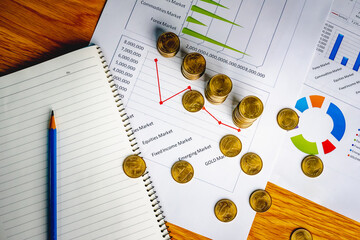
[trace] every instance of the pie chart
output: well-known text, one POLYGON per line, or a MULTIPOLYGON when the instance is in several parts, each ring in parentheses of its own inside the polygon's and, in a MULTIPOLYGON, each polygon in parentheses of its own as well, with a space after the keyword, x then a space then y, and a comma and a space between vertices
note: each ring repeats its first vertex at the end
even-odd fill
MULTIPOLYGON (((331 102, 330 103, 327 110, 326 109, 326 114, 329 115, 332 120, 333 124, 332 130, 330 134, 338 141, 342 139, 344 135, 346 127, 346 123, 344 115, 338 106, 331 102)), ((319 148, 316 142, 311 142, 304 138, 303 134, 299 134, 290 138, 292 142, 296 148, 305 153, 314 155, 319 154, 319 148)), ((312 108, 322 108, 323 104, 325 100, 325 97, 317 95, 311 95, 309 97, 312 108)), ((335 144, 328 139, 326 139, 320 143, 324 154, 328 154, 336 149, 335 144)), ((309 109, 308 99, 305 97, 298 99, 296 103, 295 108, 302 113, 309 109)))

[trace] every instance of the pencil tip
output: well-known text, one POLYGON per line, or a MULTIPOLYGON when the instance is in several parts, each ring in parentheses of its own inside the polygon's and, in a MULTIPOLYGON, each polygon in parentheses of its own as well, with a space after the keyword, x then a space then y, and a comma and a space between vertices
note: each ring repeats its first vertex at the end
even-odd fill
POLYGON ((55 119, 54 115, 54 111, 52 109, 50 120, 50 124, 49 128, 52 129, 56 129, 55 119))

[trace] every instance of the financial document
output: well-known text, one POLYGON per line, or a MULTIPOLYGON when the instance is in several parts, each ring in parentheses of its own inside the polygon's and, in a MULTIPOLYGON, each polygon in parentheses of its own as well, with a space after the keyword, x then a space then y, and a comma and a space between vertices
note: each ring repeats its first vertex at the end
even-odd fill
POLYGON ((91 41, 101 46, 115 80, 118 90, 121 95, 136 138, 151 175, 168 221, 195 232, 214 239, 246 239, 255 215, 249 204, 249 195, 257 189, 264 189, 285 132, 277 126, 276 117, 278 111, 294 102, 308 70, 322 28, 331 4, 330 0, 313 1, 301 0, 242 0, 238 1, 224 0, 220 1, 188 0, 140 0, 138 1, 108 1, 104 9, 91 41), (187 112, 183 107, 181 100, 183 94, 190 89, 197 90, 203 93, 208 80, 217 73, 227 74, 233 82, 233 90, 222 105, 213 105, 206 100, 204 110, 194 113, 187 112), (250 128, 240 129, 232 123, 232 112, 241 99, 249 95, 254 95, 260 98, 264 105, 264 113, 250 128), (182 59, 189 52, 199 52, 206 58, 206 72, 200 79, 193 81, 185 79, 181 72, 182 59), (156 41, 161 32, 175 32, 180 37, 180 51, 174 58, 163 58, 156 49, 156 41), (172 179, 170 169, 177 160, 185 160, 191 163, 194 168, 194 178, 186 184, 179 184, 172 179), (237 217, 229 223, 220 222, 215 216, 214 209, 216 202, 224 198, 231 199, 237 206, 237 217), (264 166, 261 172, 254 176, 247 175, 240 170, 240 157, 248 152, 255 152, 262 158, 264 166), (242 141, 242 151, 237 157, 224 157, 219 148, 219 139, 228 134, 236 135, 242 141))
POLYGON ((293 131, 289 130, 272 177, 272 182, 348 217, 360 222, 360 206, 354 203, 354 199, 360 199, 360 192, 356 190, 360 181, 360 54, 360 0, 335 0, 327 19, 321 31, 312 64, 297 100, 293 102, 292 107, 296 109, 300 117, 299 128, 293 131), (324 166, 323 172, 319 177, 312 179, 305 176, 302 172, 300 166, 302 159, 309 154, 313 154, 318 156, 322 159, 324 166))

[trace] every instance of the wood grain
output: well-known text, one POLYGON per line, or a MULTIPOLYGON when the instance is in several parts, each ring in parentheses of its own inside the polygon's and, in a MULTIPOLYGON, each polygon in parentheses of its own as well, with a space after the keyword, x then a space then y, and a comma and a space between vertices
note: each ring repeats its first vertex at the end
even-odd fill
MULTIPOLYGON (((104 4, 106 0, 63 0, 59 1, 51 0, 0 0, 0 75, 7 74, 88 45, 104 4)), ((360 239, 360 223, 354 221, 294 194, 269 182, 266 188, 273 198, 273 204, 268 212, 256 215, 248 239, 252 240, 267 239, 271 240, 280 239, 288 240, 293 229, 303 227, 311 231, 315 240, 326 239, 360 239)), ((180 240, 206 240, 207 238, 172 224, 168 223, 173 239, 180 240)))
POLYGON ((63 0, 59 1, 41 0, 15 0, 0 0, 0 59, 0 74, 3 75, 35 64, 88 45, 104 4, 106 0, 88 0, 84 1, 78 0, 63 0))
POLYGON ((248 240, 255 240, 262 239, 266 240, 281 239, 289 239, 292 231, 298 228, 306 228, 312 233, 314 240, 360 240, 360 223, 339 214, 280 187, 272 183, 268 182, 266 189, 272 197, 273 203, 271 207, 266 213, 257 213, 249 235, 248 240))

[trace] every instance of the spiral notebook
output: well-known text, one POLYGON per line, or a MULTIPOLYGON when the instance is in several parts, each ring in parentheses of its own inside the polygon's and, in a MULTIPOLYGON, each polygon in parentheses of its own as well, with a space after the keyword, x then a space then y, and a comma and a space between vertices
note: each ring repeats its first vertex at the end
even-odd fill
POLYGON ((47 139, 50 110, 55 111, 58 136, 58 174, 57 178, 58 190, 58 239, 157 239, 170 239, 165 222, 148 173, 139 178, 133 179, 125 175, 122 168, 123 159, 132 154, 140 154, 125 112, 104 59, 99 48, 94 45, 70 53, 18 72, 0 78, 0 239, 47 239, 47 139))

